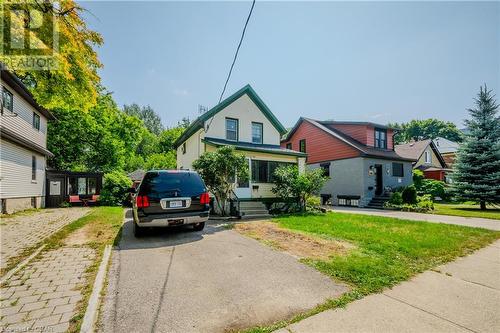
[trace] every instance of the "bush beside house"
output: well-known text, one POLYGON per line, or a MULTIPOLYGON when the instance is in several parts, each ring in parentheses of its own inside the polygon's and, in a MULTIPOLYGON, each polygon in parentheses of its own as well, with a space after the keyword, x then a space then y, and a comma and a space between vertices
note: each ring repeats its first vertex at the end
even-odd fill
POLYGON ((101 192, 100 200, 101 204, 105 205, 114 206, 122 205, 127 198, 128 194, 128 190, 132 184, 132 182, 126 174, 121 171, 112 171, 112 172, 105 174, 103 180, 103 186, 101 192))

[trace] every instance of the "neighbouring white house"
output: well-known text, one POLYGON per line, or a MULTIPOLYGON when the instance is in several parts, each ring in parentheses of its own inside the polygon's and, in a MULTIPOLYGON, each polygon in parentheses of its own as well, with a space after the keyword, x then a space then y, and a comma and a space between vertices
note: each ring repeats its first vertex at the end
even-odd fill
POLYGON ((192 169, 192 163, 205 152, 214 151, 219 147, 228 145, 232 146, 246 157, 248 164, 250 179, 244 182, 235 181, 235 195, 238 201, 254 203, 245 205, 256 213, 264 213, 262 202, 271 201, 275 196, 271 190, 273 186, 273 173, 276 168, 285 164, 296 164, 302 172, 305 168, 306 153, 280 147, 280 138, 287 131, 284 127, 256 93, 249 84, 241 89, 196 119, 175 143, 177 151, 177 169, 192 169))
POLYGON ((46 158, 54 155, 47 148, 47 122, 56 118, 50 112, 39 105, 25 86, 14 74, 6 69, 4 65, 0 63, 1 78, 0 85, 2 94, 1 103, 0 126, 0 197, 2 213, 11 213, 29 208, 45 207, 46 165, 46 158))

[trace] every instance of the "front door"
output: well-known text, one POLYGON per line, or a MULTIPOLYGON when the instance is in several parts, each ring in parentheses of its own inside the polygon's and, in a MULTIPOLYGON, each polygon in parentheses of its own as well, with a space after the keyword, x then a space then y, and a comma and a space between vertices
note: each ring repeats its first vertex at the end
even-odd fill
MULTIPOLYGON (((238 180, 237 181, 235 191, 235 193, 238 197, 239 199, 250 198, 251 198, 251 193, 250 184, 249 180, 242 182, 238 180)), ((250 160, 251 159, 247 159, 246 158, 249 172, 249 177, 251 177, 250 160)))
POLYGON ((64 177, 55 177, 53 178, 47 179, 47 186, 46 207, 59 207, 64 200, 64 177))
POLYGON ((375 195, 381 195, 383 192, 383 172, 382 165, 375 165, 376 175, 376 182, 375 195))

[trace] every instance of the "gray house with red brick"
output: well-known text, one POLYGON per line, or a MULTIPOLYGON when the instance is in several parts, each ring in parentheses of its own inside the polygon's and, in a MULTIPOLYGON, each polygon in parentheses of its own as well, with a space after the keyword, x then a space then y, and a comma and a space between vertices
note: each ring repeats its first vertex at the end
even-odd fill
POLYGON ((412 184, 412 160, 398 155, 394 150, 393 138, 395 130, 387 126, 370 122, 322 121, 306 118, 301 118, 281 142, 282 147, 307 153, 306 165, 310 168, 323 168, 329 179, 320 192, 323 204, 368 207, 381 207, 391 189, 412 184))

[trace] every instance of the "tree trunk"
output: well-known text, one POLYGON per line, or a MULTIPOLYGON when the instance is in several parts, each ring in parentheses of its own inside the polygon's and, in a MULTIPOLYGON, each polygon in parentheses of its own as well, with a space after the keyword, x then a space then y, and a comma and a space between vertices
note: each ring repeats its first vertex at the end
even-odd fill
POLYGON ((481 200, 480 203, 480 209, 482 210, 486 210, 486 204, 484 200, 481 200))

